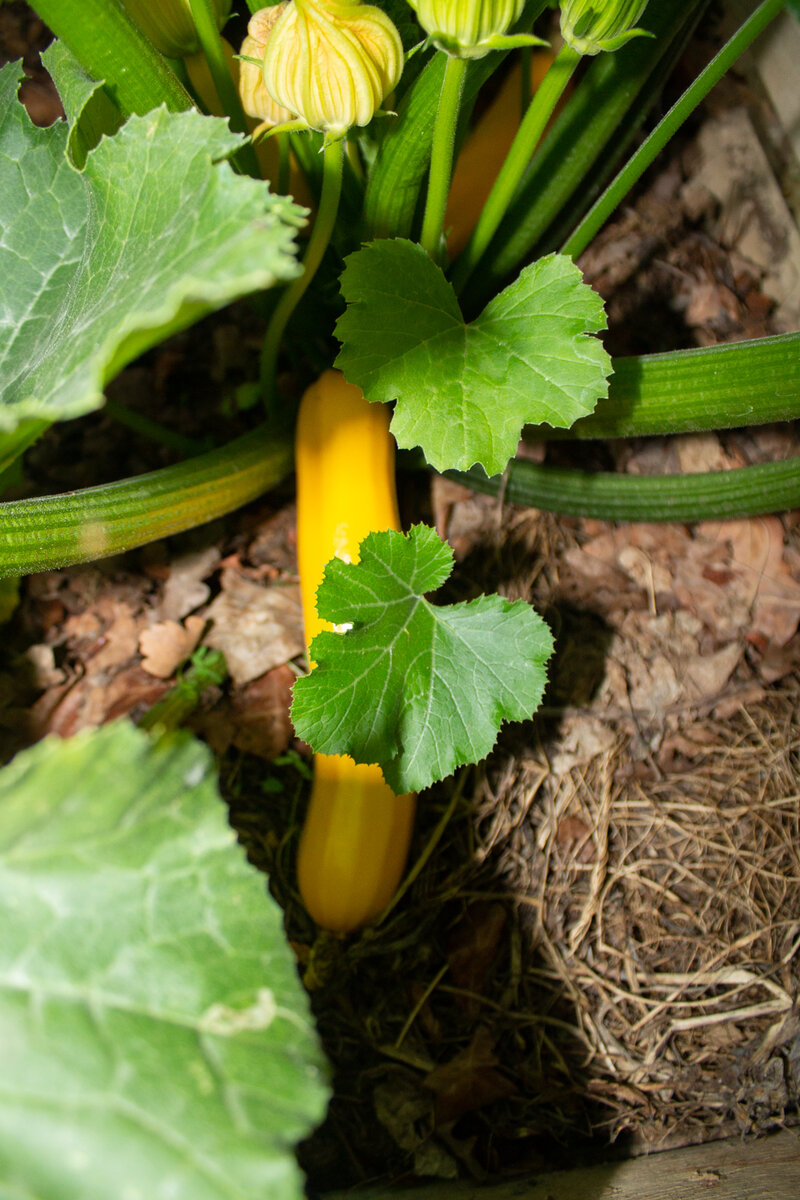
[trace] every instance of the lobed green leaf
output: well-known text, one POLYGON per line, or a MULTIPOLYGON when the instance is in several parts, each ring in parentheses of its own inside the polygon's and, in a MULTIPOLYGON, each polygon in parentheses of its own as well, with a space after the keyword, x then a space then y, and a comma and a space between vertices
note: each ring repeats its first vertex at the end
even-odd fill
POLYGON ((490 302, 474 322, 465 323, 451 284, 419 245, 398 239, 374 242, 347 258, 341 286, 349 307, 335 328, 343 346, 336 362, 350 381, 360 386, 370 401, 397 401, 391 429, 400 447, 421 447, 429 463, 438 469, 468 468, 479 462, 490 475, 501 472, 516 450, 522 427, 529 422, 564 428, 592 412, 598 398, 607 396, 611 361, 599 341, 588 335, 606 327, 601 298, 583 282, 578 268, 567 258, 553 254, 524 269, 518 279, 490 302))
POLYGON ((545 664, 554 646, 546 623, 523 601, 510 602, 496 595, 454 605, 434 606, 424 595, 444 583, 452 567, 452 552, 428 526, 415 526, 407 536, 394 531, 372 533, 361 543, 359 563, 329 562, 318 592, 318 611, 325 620, 352 627, 346 633, 320 633, 309 650, 317 665, 310 675, 295 683, 292 715, 296 730, 318 753, 351 755, 358 762, 379 763, 387 782, 399 794, 418 790, 452 773, 460 765, 479 761, 490 752, 503 721, 528 719, 539 705, 546 680, 545 664))

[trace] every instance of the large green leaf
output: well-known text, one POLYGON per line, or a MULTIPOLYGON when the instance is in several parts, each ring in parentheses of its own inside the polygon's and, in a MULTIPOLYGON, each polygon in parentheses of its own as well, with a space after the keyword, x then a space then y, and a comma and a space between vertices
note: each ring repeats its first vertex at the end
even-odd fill
POLYGON ((454 605, 434 606, 424 596, 447 580, 452 567, 453 554, 430 527, 419 525, 407 535, 392 531, 371 533, 361 544, 359 563, 329 562, 317 598, 319 615, 338 625, 352 626, 346 633, 319 633, 309 649, 317 667, 295 684, 292 716, 297 731, 318 753, 349 754, 358 762, 379 763, 387 781, 398 794, 418 790, 453 772, 461 764, 481 761, 491 750, 503 721, 529 718, 539 705, 546 681, 545 664, 554 646, 546 624, 525 601, 510 602, 496 595, 454 605))
POLYGON ((61 121, 46 129, 34 128, 16 97, 19 70, 14 64, 0 70, 0 273, 4 299, 0 312, 0 430, 10 430, 26 418, 56 419, 76 416, 102 405, 102 387, 130 360, 168 335, 240 296, 293 277, 300 270, 294 257, 293 235, 303 211, 284 198, 270 195, 267 185, 235 174, 223 159, 242 142, 222 121, 193 112, 171 113, 162 107, 142 117, 131 117, 116 136, 104 139, 88 154, 83 172, 77 172, 66 159, 69 126, 61 121))
POLYGON ((155 747, 145 734, 124 722, 66 741, 48 740, 18 756, 0 776, 0 1196, 50 1200, 294 1200, 304 1193, 291 1147, 322 1116, 326 1099, 323 1062, 277 907, 227 825, 205 748, 183 737, 155 747))
POLYGON ((541 423, 563 428, 591 412, 599 397, 607 395, 611 361, 598 339, 586 335, 606 327, 601 298, 583 282, 578 268, 565 256, 551 255, 525 268, 517 280, 491 301, 473 323, 465 323, 451 284, 419 245, 400 239, 375 241, 347 258, 341 286, 349 307, 335 328, 344 345, 336 362, 350 381, 360 386, 370 401, 397 401, 391 428, 401 448, 421 447, 429 463, 440 470, 483 465, 489 475, 501 472, 515 452, 524 423, 541 423))

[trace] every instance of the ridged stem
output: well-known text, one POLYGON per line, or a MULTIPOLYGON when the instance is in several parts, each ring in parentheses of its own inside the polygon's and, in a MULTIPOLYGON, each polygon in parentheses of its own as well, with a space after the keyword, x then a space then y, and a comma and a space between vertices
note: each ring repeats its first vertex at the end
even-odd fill
POLYGON ((434 126, 429 180, 420 243, 435 262, 440 261, 443 239, 443 225, 452 172, 456 131, 468 60, 448 55, 434 126))
POLYGON ((547 427, 530 427, 527 433, 550 440, 580 438, 612 438, 672 434, 739 427, 800 418, 800 331, 778 336, 659 354, 614 359, 608 398, 600 400, 594 413, 576 422, 570 430, 554 430, 547 427))
POLYGON ((767 514, 800 507, 800 460, 796 457, 782 461, 724 471, 660 477, 624 475, 554 467, 513 460, 504 476, 488 479, 479 471, 445 473, 448 477, 478 491, 501 495, 509 502, 569 515, 591 517, 604 521, 693 522, 704 520, 721 520, 767 514))
MULTIPOLYGON (((642 23, 657 36, 651 39, 635 39, 615 53, 598 55, 589 65, 559 116, 555 119, 521 181, 520 186, 483 259, 480 272, 476 272, 464 292, 462 310, 477 313, 505 282, 532 253, 541 252, 541 244, 550 226, 561 219, 571 206, 582 213, 595 179, 605 171, 607 162, 621 155, 646 112, 654 77, 660 79, 670 69, 708 0, 663 0, 649 5, 642 23)), ((560 238, 544 249, 555 249, 577 221, 574 216, 560 238)))
POLYGON ((0 504, 0 577, 52 569, 113 555, 194 527, 232 511, 279 483, 292 469, 292 452, 290 439, 277 440, 273 433, 262 427, 224 447, 175 466, 118 482, 64 494, 0 504))
POLYGON ((192 101, 163 56, 152 47, 117 0, 36 0, 36 12, 53 32, 72 52, 92 78, 105 81, 105 87, 123 116, 142 115, 163 103, 172 111, 183 111, 192 108, 192 101))
MULTIPOLYGON (((201 49, 206 59, 219 100, 234 132, 248 135, 248 127, 237 89, 233 80, 223 46, 221 35, 209 0, 188 0, 201 49)), ((239 150, 235 156, 238 165, 254 178, 261 179, 261 173, 253 145, 248 143, 239 150)))

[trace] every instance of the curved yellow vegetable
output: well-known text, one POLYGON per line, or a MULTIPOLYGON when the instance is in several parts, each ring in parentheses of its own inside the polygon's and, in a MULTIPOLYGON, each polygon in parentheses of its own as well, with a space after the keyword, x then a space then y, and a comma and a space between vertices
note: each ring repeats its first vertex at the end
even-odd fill
MULTIPOLYGON (((316 595, 326 562, 335 557, 357 562, 360 543, 369 532, 400 528, 394 481, 394 443, 389 430, 389 414, 384 405, 368 403, 359 389, 347 383, 339 372, 329 370, 307 390, 301 402, 296 437, 298 559, 307 644, 320 630, 332 627, 317 616, 316 595)), ((320 926, 339 933, 353 930, 377 916, 391 899, 405 867, 413 825, 416 795, 396 796, 376 765, 356 764, 350 757, 316 755, 310 804, 298 852, 298 885, 307 910, 320 926)))

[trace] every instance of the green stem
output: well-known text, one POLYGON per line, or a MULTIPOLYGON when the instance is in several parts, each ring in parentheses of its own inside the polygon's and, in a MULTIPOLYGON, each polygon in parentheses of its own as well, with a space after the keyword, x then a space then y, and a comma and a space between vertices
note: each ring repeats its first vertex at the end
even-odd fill
POLYGON ((201 647, 192 655, 188 664, 179 675, 175 685, 145 713, 138 723, 140 728, 163 735, 180 728, 197 707, 204 691, 210 687, 219 687, 226 679, 228 672, 224 654, 208 647, 201 647))
POLYGON ((277 134, 279 160, 278 169, 278 175, 276 187, 277 193, 281 195, 288 195, 290 190, 291 146, 290 135, 286 133, 277 134))
POLYGON ((123 115, 144 114, 163 103, 172 111, 183 111, 192 108, 192 101, 163 56, 155 50, 116 0, 36 0, 36 12, 72 52, 92 78, 105 81, 105 87, 123 115))
POLYGON ((447 476, 478 491, 501 495, 509 502, 576 516, 585 516, 607 521, 686 522, 732 519, 789 510, 800 506, 800 458, 724 471, 661 477, 622 475, 546 466, 513 459, 505 476, 489 478, 473 468, 470 472, 446 472, 447 476))
POLYGON ((103 410, 111 419, 147 439, 182 454, 191 456, 196 455, 207 447, 194 439, 186 437, 137 412, 112 400, 106 399, 103 410))
POLYGON ((263 426, 221 448, 181 464, 127 480, 60 495, 0 504, 0 577, 52 569, 117 554, 182 531, 231 512, 278 484, 291 471, 292 451, 289 438, 279 440, 263 426))
POLYGON ((420 243, 435 262, 440 261, 445 212, 451 179, 456 131, 468 60, 448 55, 434 126, 429 179, 420 243))
POLYGON ((343 168, 343 139, 326 144, 323 153, 323 180, 319 207, 303 261, 303 273, 292 282, 283 294, 272 315, 265 338, 261 361, 261 386, 268 407, 274 404, 276 372, 280 343, 288 323, 295 309, 311 282, 322 260, 335 225, 340 198, 343 168))
MULTIPOLYGON (((440 97, 445 67, 445 55, 423 51, 408 63, 400 86, 396 114, 384 129, 379 154, 369 171, 362 212, 362 239, 367 239, 414 236, 419 194, 429 170, 433 127, 440 97)), ((482 86, 496 70, 508 52, 501 50, 472 61, 462 97, 462 121, 482 86)), ((529 32, 537 18, 548 5, 549 0, 528 0, 518 22, 511 28, 510 33, 529 32)))
POLYGON ((528 46, 520 49, 519 59, 521 70, 520 115, 520 122, 524 117, 532 101, 531 87, 532 47, 528 46))
POLYGON ((608 398, 600 400, 594 413, 576 422, 570 430, 555 430, 548 427, 529 427, 525 434, 549 440, 571 438, 611 438, 658 435, 741 427, 800 418, 800 331, 772 337, 666 353, 614 359, 608 398))
MULTIPOLYGON (((234 83, 225 54, 221 36, 209 0, 189 0, 190 9, 202 50, 208 64, 217 94, 224 111, 228 116, 232 130, 247 135, 248 127, 237 89, 234 83)), ((249 142, 239 150, 235 156, 242 168, 252 177, 260 179, 261 174, 255 151, 249 142)))
POLYGON ((779 13, 784 6, 783 0, 765 0, 726 44, 673 106, 607 188, 564 244, 561 252, 576 257, 583 251, 613 211, 676 132, 710 91, 753 41, 779 13))
POLYGON ((458 295, 462 291, 479 262, 501 221, 527 168, 556 105, 580 61, 580 54, 564 43, 536 92, 498 175, 468 244, 458 259, 452 277, 453 285, 458 295))

